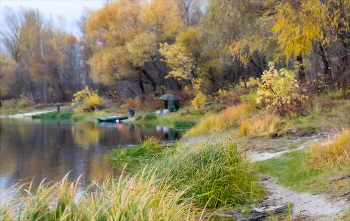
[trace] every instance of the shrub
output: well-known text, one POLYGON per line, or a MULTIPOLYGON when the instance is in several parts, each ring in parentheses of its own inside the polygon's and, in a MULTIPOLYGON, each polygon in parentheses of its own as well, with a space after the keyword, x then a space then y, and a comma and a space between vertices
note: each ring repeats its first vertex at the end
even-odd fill
POLYGON ((307 102, 309 97, 305 95, 304 91, 299 92, 299 86, 295 77, 295 71, 283 68, 279 71, 276 70, 273 62, 269 62, 269 70, 265 70, 262 76, 262 82, 259 86, 257 93, 258 93, 259 97, 257 101, 266 104, 268 108, 270 107, 276 110, 281 116, 285 116, 291 112, 298 113, 302 110, 303 104, 307 102))
POLYGON ((123 100, 123 104, 119 107, 124 110, 132 109, 141 110, 155 110, 162 109, 164 106, 164 101, 160 100, 156 97, 152 95, 144 98, 144 100, 140 99, 142 98, 138 96, 133 99, 134 98, 128 98, 123 100))
POLYGON ((200 90, 196 95, 194 99, 191 102, 193 106, 195 106, 196 109, 200 109, 205 103, 207 98, 206 97, 200 90))
POLYGON ((10 99, 12 100, 6 100, 2 101, 2 107, 5 109, 10 109, 15 108, 17 107, 17 103, 15 99, 10 99))
POLYGON ((133 99, 131 98, 127 98, 123 100, 123 104, 120 106, 122 110, 134 109, 143 110, 143 107, 141 97, 138 96, 133 99))
POLYGON ((74 106, 78 106, 75 109, 75 111, 80 112, 87 112, 96 111, 98 107, 100 107, 102 99, 98 95, 97 91, 98 90, 94 91, 87 86, 86 85, 85 89, 74 94, 73 97, 74 97, 72 105, 74 106))
POLYGON ((256 176, 255 170, 236 143, 231 139, 210 139, 210 141, 195 142, 190 148, 184 145, 178 147, 174 154, 170 155, 156 163, 158 176, 161 177, 171 175, 170 181, 174 189, 181 190, 189 188, 185 196, 189 197, 194 196, 198 204, 202 206, 206 206, 210 208, 215 208, 227 205, 234 205, 251 200, 263 193, 256 176))
POLYGON ((184 89, 179 92, 175 93, 170 92, 170 94, 176 94, 176 96, 179 100, 179 101, 182 105, 186 105, 191 103, 190 102, 195 98, 195 96, 192 89, 189 86, 185 86, 184 89))
POLYGON ((315 167, 320 167, 329 165, 334 166, 341 164, 346 164, 350 166, 350 130, 345 130, 337 137, 332 138, 334 139, 329 140, 327 144, 323 145, 319 143, 314 143, 309 146, 309 153, 307 161, 310 166, 315 167))
POLYGON ((217 92, 216 99, 217 101, 225 106, 231 106, 236 105, 241 101, 240 96, 243 93, 239 93, 235 91, 231 90, 225 90, 221 89, 217 92))

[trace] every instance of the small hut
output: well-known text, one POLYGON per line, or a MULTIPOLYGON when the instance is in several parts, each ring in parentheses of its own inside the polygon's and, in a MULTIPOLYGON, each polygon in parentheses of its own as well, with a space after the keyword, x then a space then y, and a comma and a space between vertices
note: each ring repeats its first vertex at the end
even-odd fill
POLYGON ((165 101, 165 109, 167 109, 171 112, 176 111, 179 109, 179 101, 175 95, 169 94, 165 94, 163 95, 158 99, 165 101))

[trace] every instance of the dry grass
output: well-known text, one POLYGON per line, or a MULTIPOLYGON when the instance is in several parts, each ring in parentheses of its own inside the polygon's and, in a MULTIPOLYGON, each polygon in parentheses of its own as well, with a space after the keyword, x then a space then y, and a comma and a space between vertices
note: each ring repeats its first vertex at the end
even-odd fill
POLYGON ((239 124, 240 128, 239 132, 238 133, 239 136, 247 136, 247 135, 252 137, 263 136, 273 133, 275 130, 275 125, 278 120, 277 116, 267 112, 262 115, 254 116, 251 118, 245 118, 241 120, 239 124))
POLYGON ((250 105, 246 103, 243 103, 236 106, 232 106, 227 108, 223 112, 218 115, 212 115, 205 119, 196 126, 189 131, 187 133, 185 136, 189 136, 193 135, 204 134, 210 132, 226 129, 232 127, 236 125, 238 125, 241 120, 243 115, 250 111, 250 105))
POLYGON ((102 185, 93 182, 86 191, 80 194, 77 193, 79 179, 71 183, 67 181, 68 175, 60 182, 52 184, 46 184, 42 183, 34 193, 31 193, 31 184, 27 191, 27 195, 10 199, 16 195, 16 190, 3 194, 0 199, 0 220, 36 220, 49 221, 53 220, 70 221, 100 220, 98 221, 117 220, 123 221, 136 220, 166 220, 170 221, 197 220, 202 220, 201 216, 201 212, 194 207, 191 199, 185 199, 183 196, 186 190, 182 191, 175 191, 170 188, 171 186, 165 184, 164 180, 156 179, 154 174, 145 175, 143 170, 134 176, 122 176, 117 180, 106 178, 102 185))
POLYGON ((350 166, 350 130, 347 129, 342 131, 340 135, 328 140, 327 144, 323 145, 319 143, 314 143, 309 146, 309 155, 307 161, 310 166, 314 168, 325 166, 337 166, 343 164, 350 166))

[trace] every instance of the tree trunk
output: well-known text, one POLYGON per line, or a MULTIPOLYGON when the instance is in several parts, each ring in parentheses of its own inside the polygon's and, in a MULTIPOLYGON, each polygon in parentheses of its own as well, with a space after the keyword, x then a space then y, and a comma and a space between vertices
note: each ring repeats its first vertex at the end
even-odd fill
POLYGON ((304 83, 306 78, 306 74, 303 62, 303 59, 301 55, 299 55, 296 60, 300 63, 300 67, 298 68, 299 74, 299 80, 301 83, 302 84, 304 83))
POLYGON ((138 72, 138 77, 139 83, 138 81, 139 85, 139 86, 141 90, 142 95, 144 96, 145 94, 145 90, 143 84, 142 78, 142 74, 141 70, 139 71, 138 72))
POLYGON ((155 95, 158 96, 157 89, 157 85, 156 83, 150 74, 143 69, 141 69, 141 71, 145 76, 147 79, 151 81, 151 86, 152 84, 153 90, 155 95))

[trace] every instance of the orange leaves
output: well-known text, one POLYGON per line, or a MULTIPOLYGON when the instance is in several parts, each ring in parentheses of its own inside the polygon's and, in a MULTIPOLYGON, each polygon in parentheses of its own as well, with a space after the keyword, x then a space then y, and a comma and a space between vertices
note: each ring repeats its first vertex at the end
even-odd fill
POLYGON ((77 38, 73 35, 68 35, 66 38, 66 42, 69 44, 78 44, 78 42, 77 38))

